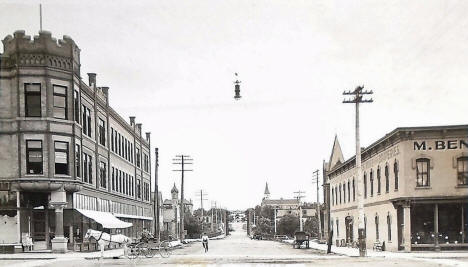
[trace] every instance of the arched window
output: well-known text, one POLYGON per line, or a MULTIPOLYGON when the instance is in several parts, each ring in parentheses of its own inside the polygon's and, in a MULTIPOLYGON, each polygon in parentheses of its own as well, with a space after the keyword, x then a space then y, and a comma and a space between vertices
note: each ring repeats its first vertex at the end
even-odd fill
POLYGON ((389 193, 389 171, 388 164, 385 165, 385 171, 384 169, 385 175, 385 187, 386 193, 389 193))
POLYGON ((353 201, 355 201, 355 181, 354 177, 352 181, 353 195, 353 201))
POLYGON ((458 185, 468 185, 468 157, 459 157, 457 160, 457 175, 458 185))
POLYGON ((387 216, 387 227, 388 241, 391 241, 392 240, 391 235, 391 219, 389 213, 387 216))
POLYGON ((372 168, 370 171, 369 177, 370 175, 370 195, 372 198, 374 191, 374 186, 373 181, 374 183, 374 176, 373 178, 374 174, 372 168))
POLYGON ((332 188, 332 195, 331 200, 332 198, 331 204, 334 205, 335 204, 334 201, 335 200, 334 197, 335 191, 334 193, 334 188, 332 188))
POLYGON ((380 166, 378 166, 377 173, 377 194, 381 194, 381 170, 380 166))
POLYGON ((419 188, 420 187, 430 186, 430 160, 427 158, 418 158, 416 161, 416 184, 419 188))
POLYGON ((367 198, 367 175, 365 172, 363 177, 364 185, 364 198, 367 198))
POLYGON ((350 202, 350 198, 351 192, 350 187, 350 183, 348 180, 347 184, 348 190, 348 202, 350 202))
POLYGON ((379 240, 379 220, 378 216, 375 216, 375 224, 376 236, 376 240, 379 240))
POLYGON ((394 180, 395 190, 398 190, 399 184, 399 169, 398 162, 395 160, 393 167, 395 182, 394 180))
POLYGON ((345 183, 342 185, 343 189, 343 203, 346 203, 346 183, 345 183))
POLYGON ((342 187, 340 183, 339 188, 339 202, 341 205, 342 201, 342 187))

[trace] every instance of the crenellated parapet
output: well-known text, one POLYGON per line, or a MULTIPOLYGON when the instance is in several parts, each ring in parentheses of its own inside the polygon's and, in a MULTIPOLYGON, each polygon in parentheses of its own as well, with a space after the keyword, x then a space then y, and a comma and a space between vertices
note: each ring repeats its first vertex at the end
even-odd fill
POLYGON ((80 49, 73 40, 67 36, 63 36, 63 39, 54 39, 49 31, 42 31, 32 39, 21 30, 14 32, 13 36, 9 35, 3 40, 4 52, 2 55, 2 66, 4 67, 16 65, 21 66, 44 66, 71 71, 73 66, 74 70, 79 70, 80 58, 80 49))

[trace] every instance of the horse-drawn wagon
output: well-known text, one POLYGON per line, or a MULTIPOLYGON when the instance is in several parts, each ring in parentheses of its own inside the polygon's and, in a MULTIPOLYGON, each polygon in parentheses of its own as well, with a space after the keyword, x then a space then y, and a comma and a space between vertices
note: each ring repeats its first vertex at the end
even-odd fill
POLYGON ((309 248, 309 240, 310 236, 307 232, 301 231, 296 231, 294 235, 294 239, 293 248, 300 248, 303 243, 307 244, 306 245, 306 248, 309 248))

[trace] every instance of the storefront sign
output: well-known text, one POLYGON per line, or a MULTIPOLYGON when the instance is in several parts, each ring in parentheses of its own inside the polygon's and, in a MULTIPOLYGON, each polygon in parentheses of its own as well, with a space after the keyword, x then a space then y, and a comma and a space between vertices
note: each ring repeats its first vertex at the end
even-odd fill
POLYGON ((364 162, 362 167, 365 169, 370 168, 375 165, 382 162, 387 161, 395 157, 400 154, 400 151, 398 145, 396 145, 392 147, 367 160, 364 162))
POLYGON ((414 151, 419 150, 417 151, 422 150, 422 151, 429 150, 447 150, 464 149, 468 149, 468 140, 464 140, 460 139, 461 140, 452 139, 454 140, 446 140, 424 141, 414 141, 413 146, 414 151))

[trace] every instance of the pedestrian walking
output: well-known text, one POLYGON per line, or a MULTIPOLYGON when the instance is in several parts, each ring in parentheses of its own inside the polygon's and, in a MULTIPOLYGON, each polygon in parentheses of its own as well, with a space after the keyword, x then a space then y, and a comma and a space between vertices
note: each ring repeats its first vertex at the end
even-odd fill
POLYGON ((202 238, 202 242, 205 252, 205 254, 208 250, 208 244, 209 238, 207 234, 205 233, 203 233, 202 238))

